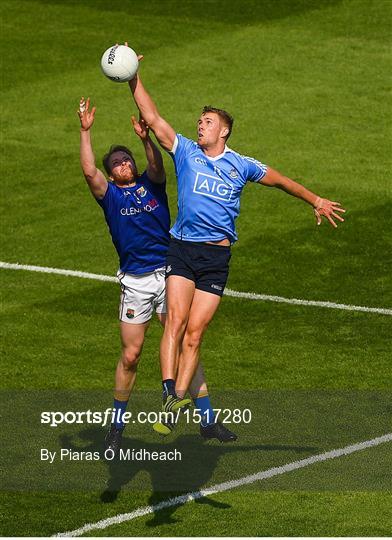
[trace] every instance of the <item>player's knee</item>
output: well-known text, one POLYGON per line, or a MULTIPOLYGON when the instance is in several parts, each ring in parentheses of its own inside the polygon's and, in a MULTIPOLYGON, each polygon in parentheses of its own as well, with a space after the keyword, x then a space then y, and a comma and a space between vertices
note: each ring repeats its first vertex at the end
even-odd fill
POLYGON ((122 352, 121 361, 123 368, 127 370, 134 371, 138 368, 137 367, 140 357, 140 351, 134 348, 125 348, 122 352))
POLYGON ((203 327, 202 329, 190 329, 186 331, 183 342, 183 346, 192 349, 197 349, 200 347, 202 340, 204 332, 204 331, 203 327))
POLYGON ((186 323, 186 319, 175 314, 169 312, 167 315, 165 329, 172 337, 176 338, 182 335, 185 329, 186 323))

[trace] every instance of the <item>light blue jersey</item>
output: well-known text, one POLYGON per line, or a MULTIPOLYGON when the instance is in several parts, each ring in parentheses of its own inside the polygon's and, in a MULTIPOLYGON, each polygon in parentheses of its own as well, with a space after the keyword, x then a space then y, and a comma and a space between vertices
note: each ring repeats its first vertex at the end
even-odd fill
POLYGON ((267 171, 267 166, 252 158, 241 155, 226 146, 223 153, 215 157, 208 157, 196 142, 177 134, 173 148, 170 153, 174 161, 178 185, 178 215, 175 223, 170 232, 177 239, 186 241, 197 242, 219 241, 228 238, 232 244, 237 240, 235 228, 235 221, 240 211, 240 195, 247 181, 258 182, 264 177, 267 171))

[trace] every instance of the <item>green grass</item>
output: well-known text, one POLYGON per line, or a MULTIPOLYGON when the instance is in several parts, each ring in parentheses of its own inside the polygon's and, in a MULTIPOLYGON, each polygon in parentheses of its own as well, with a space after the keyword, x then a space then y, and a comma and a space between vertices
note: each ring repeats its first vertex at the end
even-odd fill
MULTIPOLYGON (((227 297, 222 302, 218 312, 205 336, 202 357, 211 389, 298 389, 303 388, 389 390, 392 373, 389 342, 390 332, 390 317, 373 314, 255 302, 227 297)), ((111 379, 120 349, 118 334, 117 309, 119 291, 115 284, 59 276, 2 270, 4 310, 2 328, 7 337, 2 373, 4 388, 35 389, 42 388, 42 372, 46 374, 44 388, 103 389, 111 379), (93 361, 94 366, 87 376, 86 367, 93 361)), ((150 327, 144 348, 138 384, 144 389, 158 388, 159 370, 157 345, 161 334, 160 325, 154 320, 150 327)))
MULTIPOLYGON (((98 110, 92 138, 98 162, 111 143, 130 144, 139 163, 144 161, 141 145, 132 134, 129 119, 136 111, 126 85, 116 85, 105 79, 98 68, 101 54, 111 43, 126 41, 145 56, 140 71, 163 116, 181 133, 193 138, 197 116, 205 103, 225 108, 236 117, 230 147, 264 162, 347 208, 346 222, 337 229, 315 226, 311 209, 282 193, 251 184, 244 191, 238 225, 239 241, 233 249, 229 287, 238 290, 367 306, 391 307, 390 265, 391 75, 391 2, 387 0, 282 0, 147 2, 53 0, 5 0, 2 4, 2 150, 1 157, 2 193, 1 260, 114 275, 118 262, 101 211, 88 192, 80 170, 77 104, 81 95, 90 95, 98 110)), ((255 417, 250 427, 238 426, 240 448, 201 445, 195 428, 164 444, 181 445, 190 438, 184 454, 197 453, 188 471, 206 465, 183 489, 197 489, 390 432, 392 413, 388 398, 391 389, 390 322, 387 316, 226 298, 205 336, 202 358, 214 403, 223 406, 251 401, 255 417)), ((86 406, 110 405, 114 369, 120 349, 117 318, 117 285, 60 276, 2 270, 2 346, 1 377, 5 475, 0 532, 4 535, 50 535, 169 498, 158 481, 160 469, 148 466, 137 471, 98 464, 48 469, 37 457, 44 442, 58 449, 63 441, 78 446, 101 445, 102 431, 87 434, 70 427, 46 431, 37 422, 46 397, 62 410, 72 409, 79 401, 86 406), (118 498, 104 504, 101 497, 109 478, 122 478, 118 498)), ((243 535, 264 536, 388 536, 392 527, 390 444, 214 496, 92 533, 119 536, 243 535)), ((148 389, 152 408, 159 398, 158 346, 161 330, 155 320, 149 330, 136 385, 143 396, 148 389)), ((172 161, 165 155, 172 217, 176 214, 176 188, 172 161)), ((127 431, 127 445, 158 444, 152 433, 127 431)))

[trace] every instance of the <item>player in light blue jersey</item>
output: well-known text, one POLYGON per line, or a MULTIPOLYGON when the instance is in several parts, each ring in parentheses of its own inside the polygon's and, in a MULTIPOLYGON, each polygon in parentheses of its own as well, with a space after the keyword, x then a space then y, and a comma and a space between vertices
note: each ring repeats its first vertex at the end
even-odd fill
MULTIPOLYGON (((178 240, 192 242, 211 242, 215 243, 223 241, 233 244, 237 239, 235 228, 235 221, 238 216, 240 208, 240 195, 247 182, 258 182, 266 175, 267 167, 256 160, 242 155, 225 146, 221 154, 212 158, 205 154, 202 147, 197 143, 177 134, 172 148, 170 152, 174 161, 178 182, 178 206, 179 210, 176 222, 170 232, 178 240)), ((206 106, 203 111, 203 116, 207 116, 206 121, 209 121, 208 115, 216 115, 216 109, 206 106)), ((226 112, 224 118, 229 122, 233 122, 226 112)), ((198 129, 203 132, 201 125, 198 129)), ((218 113, 223 115, 224 111, 218 113)))
MULTIPOLYGON (((122 419, 136 378, 136 372, 148 326, 154 310, 164 326, 166 313, 164 272, 169 239, 170 217, 165 186, 166 178, 161 154, 149 136, 149 130, 142 118, 138 122, 132 118, 135 131, 143 143, 148 163, 145 173, 139 174, 131 152, 127 147, 113 146, 102 161, 110 182, 96 166, 91 143, 90 130, 94 122, 95 108, 90 110, 89 100, 80 102, 79 116, 81 125, 81 138, 80 153, 82 169, 91 192, 103 210, 120 263, 120 268, 117 275, 121 285, 121 292, 119 312, 122 353, 116 369, 114 401, 115 419, 106 439, 106 449, 111 448, 116 455, 120 448, 124 423, 122 419)), ((194 378, 191 394, 196 398, 200 392, 209 395, 201 366, 194 378)), ((189 404, 190 399, 176 399, 171 400, 172 410, 177 410, 189 404)))
MULTIPOLYGON (((178 184, 178 217, 171 231, 171 240, 168 253, 166 273, 167 307, 167 320, 161 344, 161 362, 165 401, 166 387, 175 388, 177 396, 184 397, 198 364, 203 335, 219 305, 227 279, 231 244, 236 241, 235 220, 239 213, 241 193, 247 182, 254 182, 265 186, 278 188, 308 203, 314 210, 318 224, 325 218, 336 228, 336 221, 344 221, 339 213, 344 212, 339 203, 322 198, 296 182, 254 159, 241 155, 229 148, 226 143, 232 131, 233 119, 225 110, 205 106, 197 124, 197 141, 190 140, 177 133, 173 128, 160 114, 154 102, 143 86, 140 76, 136 75, 129 85, 138 109, 154 133, 161 146, 170 153, 174 161, 178 184)), ((215 423, 209 426, 210 431, 217 429, 215 423)))

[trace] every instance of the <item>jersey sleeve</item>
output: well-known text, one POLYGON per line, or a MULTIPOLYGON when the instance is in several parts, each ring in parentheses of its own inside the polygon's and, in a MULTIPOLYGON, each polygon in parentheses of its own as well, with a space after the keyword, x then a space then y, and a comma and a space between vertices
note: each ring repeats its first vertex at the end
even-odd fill
POLYGON ((110 182, 108 182, 108 184, 106 192, 103 198, 101 199, 96 198, 97 203, 101 206, 104 211, 110 213, 113 207, 114 198, 114 194, 115 190, 114 185, 110 182))
POLYGON ((182 163, 189 152, 195 147, 196 143, 180 134, 176 134, 172 150, 169 152, 175 164, 177 169, 181 168, 182 163))
POLYGON ((247 156, 243 156, 243 161, 245 172, 245 176, 247 181, 254 182, 259 182, 266 175, 267 171, 267 165, 264 164, 253 158, 247 156))

